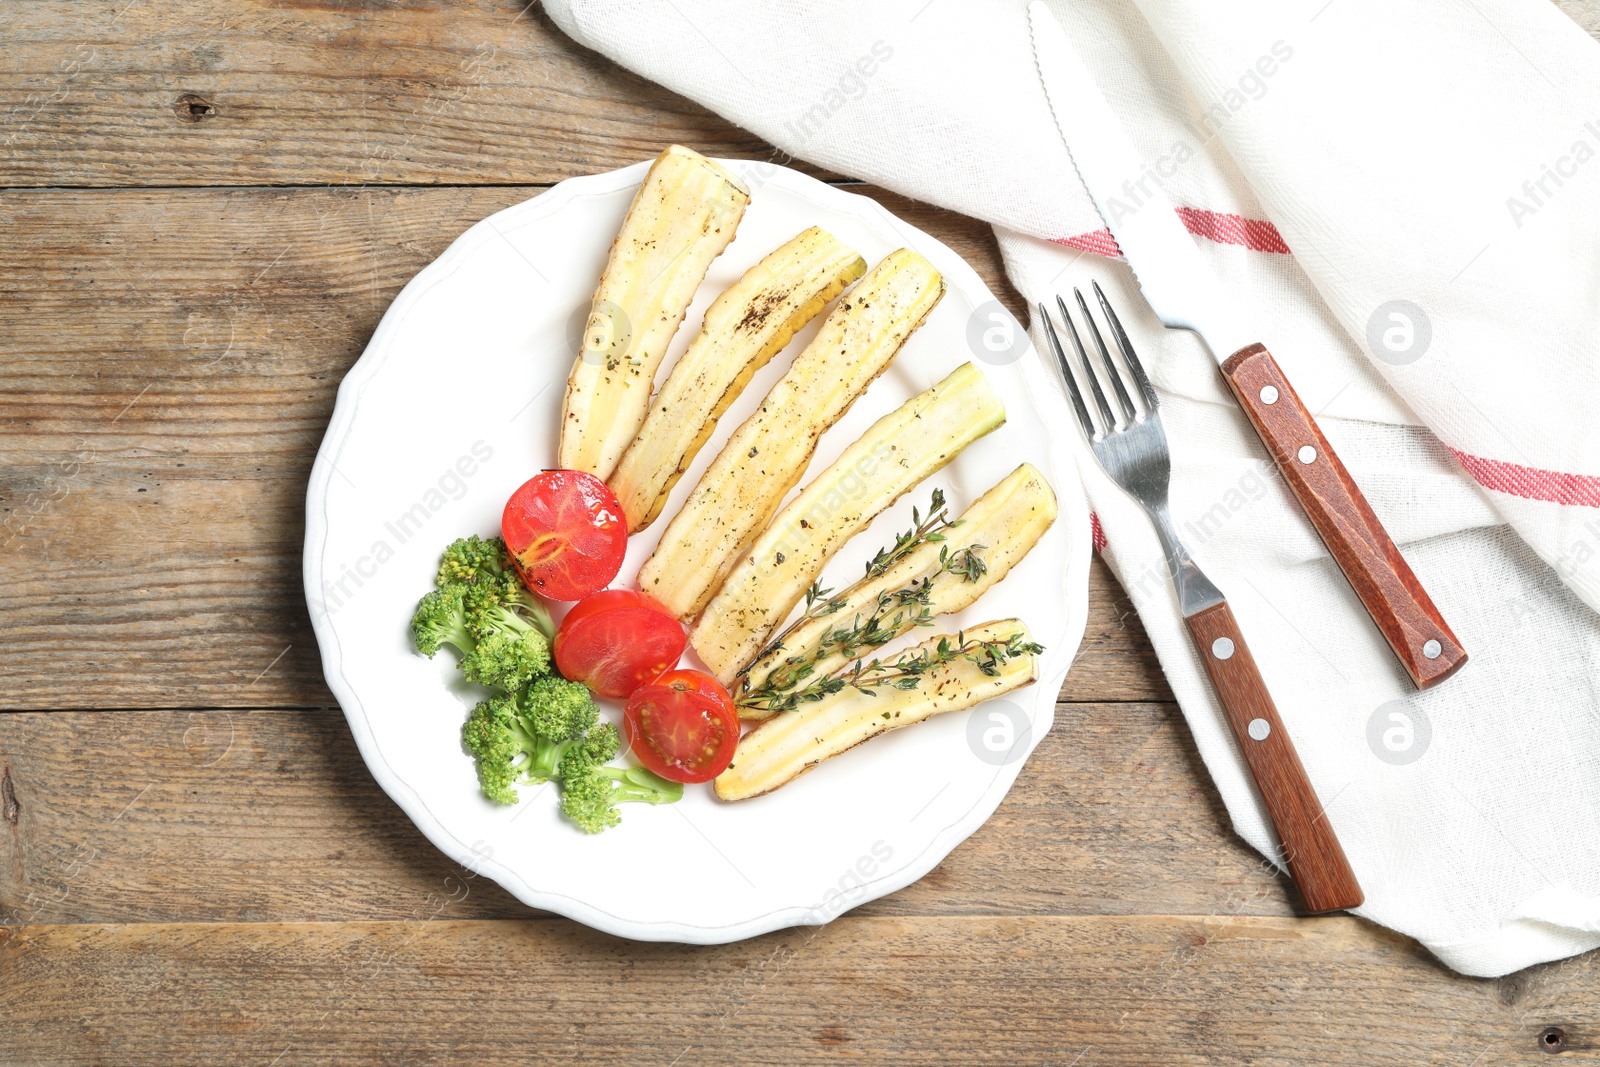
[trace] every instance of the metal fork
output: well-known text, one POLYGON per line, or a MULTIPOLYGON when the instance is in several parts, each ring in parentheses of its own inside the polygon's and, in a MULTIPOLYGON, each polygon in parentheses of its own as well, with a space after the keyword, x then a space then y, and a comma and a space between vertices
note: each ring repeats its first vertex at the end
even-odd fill
POLYGON ((1159 412, 1159 399, 1123 327, 1097 282, 1093 284, 1095 296, 1128 373, 1121 372, 1081 292, 1074 288, 1075 300, 1121 411, 1118 421, 1066 302, 1059 296, 1055 299, 1080 369, 1075 372, 1044 303, 1037 309, 1080 424, 1095 457, 1106 474, 1144 509, 1154 526, 1178 593, 1181 611, 1282 844, 1284 858, 1310 913, 1356 908, 1365 898, 1299 759, 1225 597, 1195 563, 1179 537, 1169 514, 1170 450, 1159 412), (1079 376, 1093 394, 1094 412, 1086 402, 1079 376), (1126 378, 1130 376, 1143 404, 1136 406, 1126 378))

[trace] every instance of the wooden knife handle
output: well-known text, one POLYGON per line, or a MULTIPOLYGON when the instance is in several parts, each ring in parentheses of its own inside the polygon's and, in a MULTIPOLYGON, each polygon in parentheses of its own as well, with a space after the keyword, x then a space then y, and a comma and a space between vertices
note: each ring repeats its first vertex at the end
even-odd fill
POLYGON ((1416 686, 1423 690, 1444 680, 1466 663, 1468 656, 1265 346, 1256 343, 1233 354, 1222 366, 1223 375, 1318 533, 1416 686))
POLYGON ((1224 708, 1228 722, 1257 785, 1283 847, 1285 859, 1309 912, 1316 913, 1353 908, 1364 902, 1363 893, 1308 778, 1227 602, 1223 602, 1185 619, 1224 708))

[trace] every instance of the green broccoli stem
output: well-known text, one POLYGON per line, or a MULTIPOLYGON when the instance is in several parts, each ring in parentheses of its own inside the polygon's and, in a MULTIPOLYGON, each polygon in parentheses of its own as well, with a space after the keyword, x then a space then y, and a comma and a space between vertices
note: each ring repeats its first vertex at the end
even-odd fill
POLYGON ((478 640, 468 629, 464 618, 455 618, 445 627, 440 636, 440 643, 451 645, 464 655, 470 654, 477 646, 478 640))
POLYGON ((543 782, 555 777, 562 758, 568 750, 583 742, 582 738, 569 739, 559 742, 552 742, 542 739, 530 738, 529 758, 522 769, 526 778, 531 782, 543 782))
POLYGON ((555 625, 548 609, 543 602, 520 585, 519 580, 518 605, 530 619, 532 626, 536 629, 548 640, 553 640, 556 630, 555 625))
POLYGON ((502 605, 493 605, 484 609, 481 618, 491 626, 518 634, 526 633, 537 628, 515 611, 502 605))
POLYGON ((642 768, 607 766, 600 766, 597 772, 613 780, 613 801, 617 803, 640 802, 653 804, 672 803, 682 798, 683 788, 680 783, 671 782, 642 768))

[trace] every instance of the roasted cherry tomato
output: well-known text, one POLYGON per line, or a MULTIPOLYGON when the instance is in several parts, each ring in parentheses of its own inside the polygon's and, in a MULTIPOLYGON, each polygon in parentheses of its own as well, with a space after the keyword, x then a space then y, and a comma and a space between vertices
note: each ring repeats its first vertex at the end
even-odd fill
POLYGON ((582 471, 546 470, 523 484, 508 500, 502 516, 502 534, 518 574, 530 589, 554 600, 574 601, 605 587, 616 577, 626 552, 627 532, 625 515, 616 497, 602 481, 582 471))
POLYGON ((700 783, 714 778, 731 764, 740 738, 740 722, 724 689, 709 677, 694 671, 672 671, 659 682, 639 687, 627 701, 622 725, 632 756, 646 769, 673 782, 700 783), (699 675, 716 690, 693 688, 693 681, 672 676, 699 675))
POLYGON ((597 695, 622 699, 678 663, 688 640, 682 625, 663 605, 641 593, 623 588, 590 594, 573 607, 561 624, 554 640, 554 656, 561 675, 584 683, 597 695))

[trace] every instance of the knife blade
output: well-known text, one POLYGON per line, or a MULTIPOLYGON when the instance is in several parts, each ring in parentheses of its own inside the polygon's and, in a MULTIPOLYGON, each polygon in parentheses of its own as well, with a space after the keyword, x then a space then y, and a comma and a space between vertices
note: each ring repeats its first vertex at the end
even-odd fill
POLYGON ((1152 309, 1167 327, 1189 330, 1200 336, 1301 506, 1417 689, 1427 688, 1445 679, 1466 663, 1468 656, 1270 353, 1252 331, 1248 315, 1205 262, 1152 169, 1146 165, 1046 2, 1034 0, 1027 9, 1036 66, 1058 131, 1085 186, 1116 241, 1152 309))

